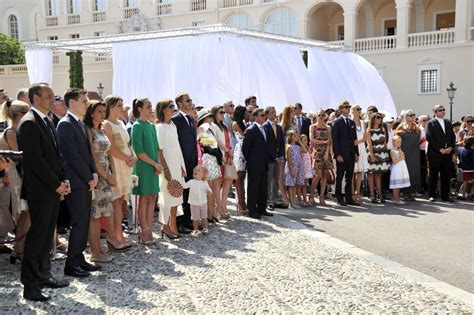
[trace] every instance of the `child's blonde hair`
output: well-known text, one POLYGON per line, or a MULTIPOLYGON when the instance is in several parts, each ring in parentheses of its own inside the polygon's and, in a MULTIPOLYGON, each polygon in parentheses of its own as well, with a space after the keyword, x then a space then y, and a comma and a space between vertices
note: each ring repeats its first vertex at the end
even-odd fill
POLYGON ((401 142, 402 138, 398 135, 394 135, 392 139, 392 143, 395 143, 395 141, 400 140, 401 142))
POLYGON ((288 131, 287 135, 286 144, 288 145, 292 144, 292 138, 294 134, 298 134, 297 133, 295 130, 291 130, 289 131, 288 131))
POLYGON ((303 144, 307 145, 308 143, 308 136, 307 138, 306 134, 301 134, 300 139, 303 144))
POLYGON ((204 179, 202 180, 206 180, 208 175, 208 169, 203 165, 198 165, 192 170, 195 171, 199 169, 202 169, 204 174, 204 179))

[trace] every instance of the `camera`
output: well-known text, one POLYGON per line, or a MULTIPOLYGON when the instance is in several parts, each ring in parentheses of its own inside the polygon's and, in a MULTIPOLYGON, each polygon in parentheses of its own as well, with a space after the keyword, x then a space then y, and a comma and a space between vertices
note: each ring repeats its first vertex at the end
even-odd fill
POLYGON ((14 162, 19 162, 22 160, 23 156, 23 152, 21 151, 4 150, 0 150, 0 156, 11 160, 14 162))

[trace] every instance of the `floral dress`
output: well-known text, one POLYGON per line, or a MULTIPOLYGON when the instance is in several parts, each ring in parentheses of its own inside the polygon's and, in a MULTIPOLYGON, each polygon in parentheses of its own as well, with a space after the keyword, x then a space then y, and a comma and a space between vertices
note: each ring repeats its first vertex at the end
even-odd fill
POLYGON ((236 168, 237 171, 245 171, 246 169, 246 161, 242 151, 243 135, 238 132, 235 132, 234 134, 237 142, 235 146, 234 151, 233 163, 236 168))
MULTIPOLYGON (((315 144, 312 146, 313 152, 313 166, 315 170, 328 170, 333 168, 331 157, 329 157, 328 161, 324 161, 324 157, 330 145, 326 144, 315 144)), ((313 139, 318 140, 327 141, 329 138, 329 129, 326 127, 322 128, 314 126, 313 131, 313 139)))
MULTIPOLYGON (((202 150, 203 154, 202 159, 203 166, 206 167, 208 174, 207 179, 210 181, 214 180, 222 176, 220 167, 216 157, 210 154, 206 153, 202 150)), ((211 142, 210 148, 214 149, 218 148, 217 141, 213 133, 209 127, 209 124, 205 123, 198 127, 198 141, 201 142, 201 138, 206 138, 211 142)))
MULTIPOLYGON (((94 197, 92 201, 92 206, 91 217, 98 220, 101 216, 108 217, 114 214, 114 210, 112 206, 113 197, 114 197, 111 187, 107 182, 104 177, 100 176, 99 177, 98 183, 94 191, 94 197)), ((94 153, 94 156, 97 161, 107 173, 109 175, 111 174, 110 167, 109 157, 107 153, 110 150, 111 144, 103 130, 90 128, 92 140, 92 149, 94 153)))
POLYGON ((292 151, 291 158, 291 162, 295 170, 296 176, 292 176, 289 165, 290 161, 287 162, 285 168, 285 185, 291 187, 298 185, 299 186, 304 185, 305 177, 304 170, 303 157, 301 152, 301 148, 298 144, 294 144, 290 146, 292 151))

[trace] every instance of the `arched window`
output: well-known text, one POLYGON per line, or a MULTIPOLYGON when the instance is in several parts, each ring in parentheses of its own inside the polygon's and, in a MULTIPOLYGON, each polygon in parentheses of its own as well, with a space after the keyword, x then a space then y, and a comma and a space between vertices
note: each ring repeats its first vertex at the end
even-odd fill
POLYGON ((231 26, 245 28, 249 28, 251 27, 250 18, 247 14, 243 13, 236 13, 227 18, 225 24, 231 26))
POLYGON ((9 32, 11 37, 17 39, 15 40, 19 40, 18 21, 17 17, 14 15, 10 15, 8 19, 9 27, 9 32))
POLYGON ((272 33, 280 34, 285 35, 296 36, 296 16, 294 12, 287 8, 277 8, 270 13, 265 20, 264 25, 264 31, 272 33))

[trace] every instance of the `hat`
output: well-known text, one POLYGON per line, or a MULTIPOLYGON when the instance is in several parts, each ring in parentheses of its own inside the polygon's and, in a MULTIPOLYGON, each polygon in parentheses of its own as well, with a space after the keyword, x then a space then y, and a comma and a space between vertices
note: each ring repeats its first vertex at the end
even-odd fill
POLYGON ((195 106, 195 108, 198 112, 199 111, 204 108, 204 107, 200 105, 196 105, 198 106, 195 106))
POLYGON ((198 124, 201 120, 206 119, 204 118, 214 115, 211 112, 205 109, 201 109, 198 113, 198 120, 197 118, 198 124))
POLYGON ((55 95, 54 98, 55 101, 61 101, 64 99, 59 95, 55 95))
POLYGON ((460 126, 461 126, 462 123, 460 121, 454 120, 456 121, 453 121, 452 125, 453 127, 460 126))
POLYGON ((392 117, 386 116, 383 120, 384 123, 393 123, 395 119, 393 118, 395 117, 392 117))

